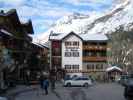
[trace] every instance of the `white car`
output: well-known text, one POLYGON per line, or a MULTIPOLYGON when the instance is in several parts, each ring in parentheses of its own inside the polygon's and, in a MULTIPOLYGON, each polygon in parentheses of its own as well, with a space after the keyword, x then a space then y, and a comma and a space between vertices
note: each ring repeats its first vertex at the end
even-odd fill
POLYGON ((65 80, 64 82, 64 86, 69 86, 67 87, 74 86, 82 86, 87 87, 92 85, 92 82, 90 78, 86 77, 76 77, 78 78, 74 78, 69 80, 65 80))
POLYGON ((5 97, 0 97, 0 100, 9 100, 5 97))

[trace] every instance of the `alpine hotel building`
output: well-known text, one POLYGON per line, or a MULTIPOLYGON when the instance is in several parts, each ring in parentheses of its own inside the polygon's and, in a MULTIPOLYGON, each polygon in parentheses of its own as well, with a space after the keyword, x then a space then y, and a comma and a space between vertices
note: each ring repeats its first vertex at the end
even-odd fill
POLYGON ((89 34, 91 35, 85 34, 81 34, 79 35, 73 32, 71 32, 67 34, 65 33, 51 33, 49 37, 50 43, 50 68, 56 70, 62 69, 65 70, 67 76, 68 75, 72 76, 77 75, 77 76, 88 75, 92 75, 99 78, 102 78, 105 73, 105 71, 107 67, 107 54, 106 56, 107 50, 107 43, 108 39, 106 35, 100 34, 89 34))

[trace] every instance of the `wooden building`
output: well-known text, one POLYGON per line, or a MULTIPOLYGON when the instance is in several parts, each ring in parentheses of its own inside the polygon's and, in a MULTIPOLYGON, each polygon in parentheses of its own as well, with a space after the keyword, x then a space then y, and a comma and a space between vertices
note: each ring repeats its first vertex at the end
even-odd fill
POLYGON ((31 47, 32 45, 31 49, 33 50, 31 53, 31 54, 28 59, 27 64, 28 62, 28 67, 25 68, 25 76, 26 74, 26 73, 30 73, 28 77, 29 77, 29 81, 37 81, 38 79, 38 75, 43 74, 41 73, 47 72, 48 74, 49 70, 49 64, 48 60, 49 58, 48 56, 49 52, 49 48, 47 46, 36 43, 31 43, 31 47))
POLYGON ((24 63, 25 61, 26 63, 27 57, 30 53, 31 48, 29 48, 30 43, 31 45, 32 39, 29 35, 29 34, 33 34, 34 33, 33 31, 32 22, 30 20, 26 23, 21 23, 19 19, 18 15, 15 9, 11 9, 10 11, 6 12, 5 13, 2 9, 0 12, 0 32, 3 34, 0 34, 1 38, 1 42, 4 46, 8 52, 9 56, 10 54, 10 58, 11 58, 13 63, 12 63, 15 68, 11 67, 11 72, 6 71, 6 75, 4 75, 5 79, 3 80, 10 80, 12 76, 14 78, 16 78, 13 80, 19 80, 21 75, 20 74, 20 70, 22 67, 24 63), (13 73, 15 74, 12 74, 13 73))

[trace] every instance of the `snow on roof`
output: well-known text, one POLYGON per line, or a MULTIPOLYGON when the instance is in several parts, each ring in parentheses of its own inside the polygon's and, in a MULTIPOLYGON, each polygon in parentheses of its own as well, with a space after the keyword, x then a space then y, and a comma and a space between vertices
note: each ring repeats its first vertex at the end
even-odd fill
POLYGON ((33 44, 38 46, 42 48, 43 48, 43 46, 37 43, 33 42, 32 41, 33 44))
POLYGON ((95 40, 100 41, 102 40, 107 41, 108 39, 106 35, 102 34, 80 34, 80 37, 85 41, 91 41, 95 40))
POLYGON ((44 48, 48 48, 49 50, 49 46, 48 46, 44 44, 38 44, 44 48))
POLYGON ((34 42, 32 42, 33 44, 38 46, 42 48, 48 48, 49 50, 49 46, 47 45, 34 42))
POLYGON ((12 34, 7 31, 3 29, 0 29, 0 31, 7 35, 12 36, 14 36, 12 34))
POLYGON ((53 33, 55 34, 50 35, 50 40, 61 40, 66 36, 70 33, 57 33, 59 34, 55 33, 57 34, 53 33))
POLYGON ((48 41, 44 43, 41 43, 42 45, 48 48, 50 47, 50 41, 48 41))
POLYGON ((107 72, 114 70, 117 70, 122 71, 122 69, 116 66, 113 66, 106 69, 107 72))
MULTIPOLYGON (((80 35, 78 36, 80 37, 85 41, 95 41, 93 40, 99 41, 104 40, 102 41, 107 41, 108 39, 106 35, 102 34, 80 34, 81 35, 78 34, 76 35, 80 35)), ((55 33, 57 34, 52 33, 50 36, 50 39, 53 40, 61 40, 70 33, 55 33)))

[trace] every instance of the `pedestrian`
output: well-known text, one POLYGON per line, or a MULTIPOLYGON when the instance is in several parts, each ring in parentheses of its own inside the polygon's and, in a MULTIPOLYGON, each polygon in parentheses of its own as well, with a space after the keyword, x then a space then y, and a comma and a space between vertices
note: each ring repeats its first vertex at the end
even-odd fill
POLYGON ((55 88, 55 76, 51 76, 50 79, 51 86, 51 90, 54 90, 55 88))
POLYGON ((43 91, 43 78, 44 78, 42 74, 39 79, 40 83, 40 87, 43 91))
POLYGON ((43 88, 45 91, 46 96, 48 93, 49 82, 47 77, 44 77, 43 81, 42 85, 43 83, 43 88))

